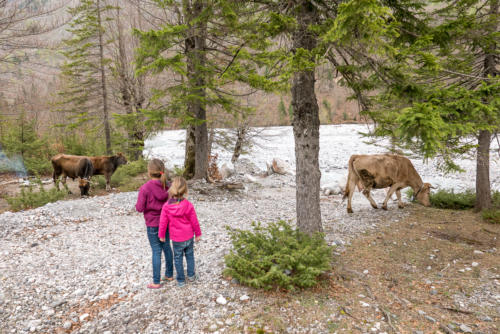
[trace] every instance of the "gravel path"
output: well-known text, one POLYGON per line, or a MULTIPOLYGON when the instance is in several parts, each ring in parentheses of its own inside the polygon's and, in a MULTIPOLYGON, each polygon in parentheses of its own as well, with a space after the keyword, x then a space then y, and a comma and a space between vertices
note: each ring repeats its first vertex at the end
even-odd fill
MULTIPOLYGON (((246 309, 266 302, 250 289, 227 281, 222 276, 223 258, 230 248, 230 242, 225 225, 247 229, 253 221, 267 222, 282 219, 293 221, 295 214, 295 190, 292 176, 273 175, 256 183, 247 183, 244 191, 226 192, 201 183, 193 185, 190 195, 198 214, 203 235, 202 241, 195 246, 195 259, 200 281, 181 289, 171 282, 160 290, 149 290, 145 287, 151 279, 151 251, 147 240, 143 217, 134 210, 137 192, 111 194, 107 196, 52 203, 37 209, 16 213, 0 214, 0 333, 36 332, 41 333, 69 332, 80 333, 187 333, 240 331, 245 325, 243 316, 246 309)), ((407 210, 398 210, 395 203, 390 203, 390 211, 372 210, 365 198, 356 192, 353 203, 355 214, 348 216, 339 195, 323 197, 321 205, 324 229, 329 243, 339 245, 338 252, 357 234, 377 228, 383 222, 400 220, 407 210)), ((288 330, 298 333, 308 332, 317 327, 301 328, 294 327, 288 330)), ((375 199, 381 204, 384 191, 375 193, 375 199)))

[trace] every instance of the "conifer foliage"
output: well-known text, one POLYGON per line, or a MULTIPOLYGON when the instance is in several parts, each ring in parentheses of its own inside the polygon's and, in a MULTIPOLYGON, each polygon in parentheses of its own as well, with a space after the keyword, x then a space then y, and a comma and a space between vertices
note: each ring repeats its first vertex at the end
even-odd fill
POLYGON ((64 41, 66 48, 62 53, 66 57, 66 61, 62 67, 62 76, 66 83, 66 89, 60 93, 62 99, 60 111, 70 115, 69 120, 65 125, 74 128, 89 122, 91 127, 97 126, 103 130, 107 154, 111 154, 111 130, 108 106, 108 95, 105 69, 109 61, 104 54, 104 48, 106 43, 104 23, 107 19, 105 13, 114 7, 105 4, 103 0, 81 0, 78 5, 68 10, 73 19, 69 25, 68 32, 72 33, 71 38, 64 41))
POLYGON ((288 290, 311 287, 317 284, 317 277, 331 268, 331 257, 332 247, 328 246, 321 234, 308 235, 293 228, 283 220, 264 227, 259 223, 253 223, 253 231, 230 229, 230 233, 234 248, 225 258, 226 268, 224 274, 234 278, 243 284, 258 288, 269 289, 279 287, 288 290))

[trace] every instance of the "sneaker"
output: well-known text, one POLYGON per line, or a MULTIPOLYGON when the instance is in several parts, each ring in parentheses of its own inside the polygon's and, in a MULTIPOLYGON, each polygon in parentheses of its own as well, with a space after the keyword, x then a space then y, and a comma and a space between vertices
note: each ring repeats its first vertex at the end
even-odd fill
POLYGON ((177 282, 177 286, 179 287, 183 287, 187 284, 184 282, 177 282))
POLYGON ((192 283, 198 280, 198 276, 196 274, 192 277, 190 277, 188 276, 187 280, 191 283, 192 283))

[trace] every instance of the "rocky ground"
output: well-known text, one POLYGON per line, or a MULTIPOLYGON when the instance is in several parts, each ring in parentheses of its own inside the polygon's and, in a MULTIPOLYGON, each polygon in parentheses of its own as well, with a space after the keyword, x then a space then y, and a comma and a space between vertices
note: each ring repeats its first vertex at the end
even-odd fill
MULTIPOLYGON (((138 192, 116 193, 104 196, 52 203, 37 209, 15 213, 6 212, 0 215, 0 333, 201 333, 205 332, 226 333, 254 332, 319 333, 336 332, 335 317, 346 317, 344 305, 330 293, 336 289, 334 285, 322 288, 320 303, 329 312, 325 318, 309 317, 303 314, 291 314, 296 303, 300 305, 304 297, 299 294, 292 298, 281 295, 275 296, 238 285, 222 276, 224 256, 230 249, 230 240, 225 227, 249 228, 252 221, 268 222, 283 219, 293 221, 295 216, 295 189, 293 176, 276 174, 263 178, 254 174, 254 178, 245 182, 245 189, 229 191, 201 182, 191 184, 189 196, 197 211, 203 235, 201 240, 195 247, 196 268, 201 280, 182 289, 171 283, 158 290, 149 290, 145 287, 151 280, 151 251, 147 240, 143 218, 134 208, 138 192), (265 314, 269 308, 281 310, 290 319, 277 324, 265 314)), ((411 209, 398 210, 396 203, 390 202, 390 211, 372 210, 367 200, 357 192, 353 204, 354 214, 348 215, 339 195, 321 196, 323 224, 328 242, 337 246, 335 253, 337 258, 341 258, 358 236, 370 234, 406 219, 411 209)), ((386 333, 391 331, 389 324, 378 319, 379 309, 366 307, 372 310, 364 325, 356 327, 355 332, 386 333)), ((475 296, 478 300, 485 298, 495 305, 500 305, 494 284, 486 296, 475 296)), ((375 198, 380 204, 384 191, 375 194, 375 198)), ((310 302, 313 307, 318 298, 313 296, 310 302)), ((244 180, 243 175, 253 171, 243 171, 239 180, 244 180)))

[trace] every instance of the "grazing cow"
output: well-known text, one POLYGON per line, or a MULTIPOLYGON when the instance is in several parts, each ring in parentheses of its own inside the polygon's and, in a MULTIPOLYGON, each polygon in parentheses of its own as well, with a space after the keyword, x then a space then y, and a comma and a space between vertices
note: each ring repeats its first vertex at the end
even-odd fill
POLYGON ((91 160, 87 157, 61 154, 58 154, 51 158, 51 162, 53 167, 53 180, 59 190, 59 185, 57 181, 62 174, 62 183, 66 185, 66 178, 69 177, 73 179, 79 177, 79 187, 81 192, 81 196, 88 195, 90 184, 90 178, 93 174, 94 170, 91 160))
POLYGON ((380 189, 390 187, 384 200, 382 208, 387 211, 387 202, 396 191, 399 209, 404 207, 401 197, 400 189, 410 186, 414 192, 414 198, 424 206, 430 206, 429 196, 431 187, 430 183, 424 183, 411 162, 408 158, 399 155, 389 154, 376 154, 374 155, 353 155, 350 157, 348 170, 348 178, 343 199, 348 198, 347 212, 352 213, 351 201, 356 185, 368 199, 373 208, 379 208, 370 194, 371 189, 380 189))
POLYGON ((125 157, 121 152, 113 156, 102 156, 90 157, 91 160, 94 167, 94 175, 104 175, 106 182, 106 190, 111 190, 110 184, 110 180, 112 175, 118 167, 127 163, 127 159, 125 157))

